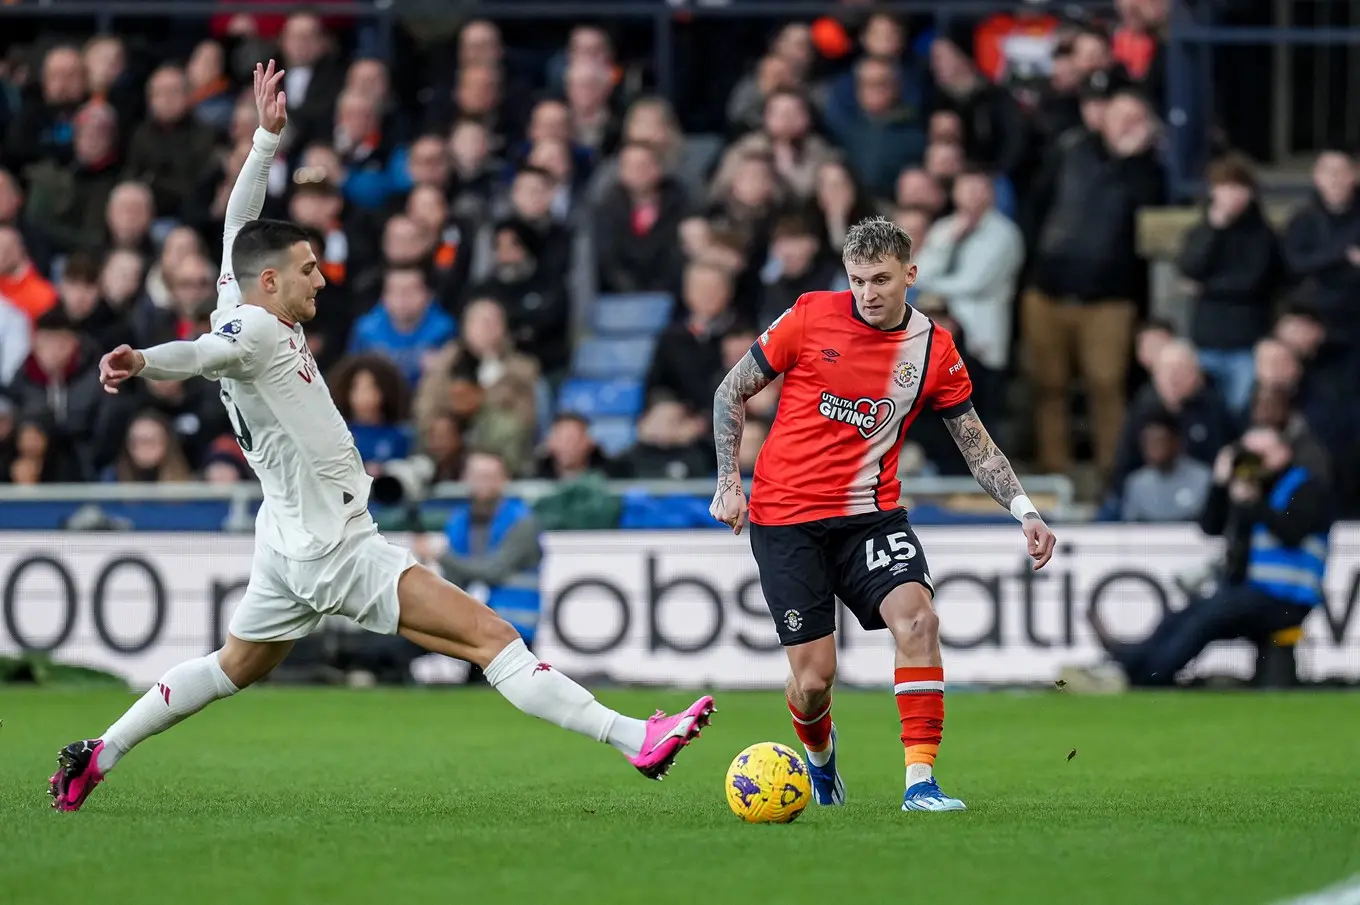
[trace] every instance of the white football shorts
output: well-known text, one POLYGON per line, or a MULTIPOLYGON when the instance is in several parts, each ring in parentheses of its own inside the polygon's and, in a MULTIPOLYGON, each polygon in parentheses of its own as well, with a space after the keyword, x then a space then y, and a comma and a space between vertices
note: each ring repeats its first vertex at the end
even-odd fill
POLYGON ((298 640, 314 632, 324 616, 345 616, 367 630, 381 634, 396 634, 399 622, 398 579, 417 561, 411 551, 386 541, 370 518, 356 519, 338 546, 320 559, 305 561, 292 560, 256 540, 249 584, 231 619, 228 631, 241 640, 258 642, 298 640))

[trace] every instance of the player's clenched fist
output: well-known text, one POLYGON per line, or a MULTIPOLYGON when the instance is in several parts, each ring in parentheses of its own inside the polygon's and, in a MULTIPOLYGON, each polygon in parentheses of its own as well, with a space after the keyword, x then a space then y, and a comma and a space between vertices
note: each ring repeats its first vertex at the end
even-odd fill
POLYGON ((1025 516, 1022 522, 1022 528, 1027 541, 1027 550, 1034 562, 1033 568, 1037 570, 1043 567, 1051 559, 1056 543, 1055 535, 1042 519, 1035 515, 1025 516))
POLYGON ((116 394, 121 383, 139 373, 145 366, 145 359, 141 353, 124 344, 103 356, 100 362, 100 381, 106 391, 112 394, 116 394))
POLYGON ((746 523, 747 517, 747 501, 739 476, 722 476, 710 507, 710 512, 715 519, 732 527, 734 534, 739 534, 746 523))

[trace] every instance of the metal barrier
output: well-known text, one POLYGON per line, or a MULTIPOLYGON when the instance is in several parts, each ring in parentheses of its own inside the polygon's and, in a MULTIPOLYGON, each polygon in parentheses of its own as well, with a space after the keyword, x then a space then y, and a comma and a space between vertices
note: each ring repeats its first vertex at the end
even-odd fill
MULTIPOLYGON (((674 26, 678 16, 687 19, 765 19, 810 20, 844 10, 829 2, 763 0, 752 4, 731 0, 725 5, 682 5, 670 0, 601 0, 567 3, 556 0, 527 0, 513 3, 411 4, 409 10, 395 0, 324 0, 302 3, 275 2, 246 3, 230 0, 43 0, 21 0, 17 4, 0 6, 0 21, 12 16, 94 19, 99 32, 111 32, 117 19, 192 19, 236 13, 256 14, 288 12, 303 7, 322 15, 344 16, 373 22, 379 29, 379 48, 389 57, 396 21, 408 12, 414 17, 429 18, 437 9, 451 19, 481 17, 498 21, 548 20, 553 21, 652 21, 657 93, 673 98, 676 83, 674 26)), ((874 4, 873 9, 900 15, 933 15, 941 29, 954 19, 1034 7, 1025 0, 886 0, 874 4)), ((1110 9, 1113 0, 1070 0, 1063 9, 1110 9)))
MULTIPOLYGON (((259 486, 253 483, 223 484, 185 482, 152 484, 130 483, 55 484, 31 486, 0 485, 0 507, 14 503, 53 502, 190 502, 213 501, 250 504, 263 499, 259 486)), ((971 477, 922 477, 903 480, 902 498, 972 497, 988 501, 987 495, 971 477)), ((654 480, 617 480, 606 483, 609 490, 616 493, 643 492, 664 495, 711 496, 715 486, 713 480, 680 481, 654 480)), ((1060 475, 1023 477, 1026 490, 1031 497, 1043 497, 1054 501, 1054 517, 1068 517, 1077 511, 1074 485, 1070 478, 1060 475)), ((512 482, 507 489, 507 495, 536 501, 561 485, 554 481, 528 480, 512 482)), ((468 487, 463 483, 447 482, 433 486, 430 498, 434 500, 457 500, 468 496, 468 487)))
MULTIPOLYGON (((1214 25, 1212 4, 1178 5, 1167 35, 1168 176, 1173 200, 1186 200, 1203 194, 1205 186, 1201 176, 1211 119, 1192 111, 1208 111, 1212 106, 1210 68, 1214 47, 1261 46, 1273 48, 1271 79, 1273 118, 1269 157, 1277 164, 1286 164, 1296 150, 1293 140, 1296 114, 1293 92, 1296 79, 1314 83, 1313 133, 1297 151, 1314 152, 1334 141, 1320 131, 1338 133, 1332 112, 1339 109, 1344 120, 1339 131, 1347 145, 1360 139, 1360 56, 1351 49, 1360 46, 1360 27, 1293 27, 1298 7, 1309 5, 1307 0, 1276 0, 1272 17, 1275 24, 1269 27, 1214 25), (1316 72, 1296 75, 1299 52, 1337 49, 1345 49, 1346 88, 1339 104, 1331 103, 1329 78, 1318 78, 1316 72)), ((1306 58, 1309 70, 1330 69, 1330 58, 1306 58)), ((1320 3, 1316 7, 1329 9, 1344 5, 1320 3)))

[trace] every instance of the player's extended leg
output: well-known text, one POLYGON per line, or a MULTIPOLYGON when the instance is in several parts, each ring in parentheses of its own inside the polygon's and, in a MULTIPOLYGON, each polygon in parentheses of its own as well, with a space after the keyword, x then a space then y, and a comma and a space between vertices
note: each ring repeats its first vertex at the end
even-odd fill
POLYGON ((646 777, 658 780, 665 776, 682 748, 699 735, 715 708, 711 697, 703 696, 679 714, 667 715, 659 711, 646 721, 629 718, 605 707, 587 690, 533 655, 513 627, 487 606, 419 564, 404 571, 396 588, 400 605, 399 631, 407 638, 432 651, 469 661, 481 667, 489 684, 520 710, 617 748, 646 777))
POLYGON ((938 618, 932 607, 930 591, 925 585, 913 582, 895 587, 882 602, 880 613, 896 642, 894 684, 906 757, 906 789, 902 810, 948 811, 965 809, 964 802, 943 794, 933 776, 933 767, 942 738, 944 719, 944 677, 939 643, 938 618))
POLYGON ((222 649, 172 668, 99 738, 73 742, 59 751, 59 769, 49 780, 54 809, 65 811, 78 811, 92 791, 127 752, 146 739, 166 730, 220 698, 227 697, 267 676, 287 656, 293 641, 249 642, 229 635, 222 649))
POLYGON ((804 745, 814 797, 818 804, 828 806, 845 804, 847 791, 836 767, 836 730, 831 716, 832 694, 836 670, 836 651, 834 634, 811 641, 785 647, 790 665, 790 675, 786 684, 786 700, 792 716, 794 730, 804 745))

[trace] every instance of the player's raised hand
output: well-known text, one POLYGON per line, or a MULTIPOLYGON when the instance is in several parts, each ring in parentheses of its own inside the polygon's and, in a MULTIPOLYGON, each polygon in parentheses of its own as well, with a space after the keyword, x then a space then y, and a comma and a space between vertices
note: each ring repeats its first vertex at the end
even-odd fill
POLYGON ((260 126, 275 134, 280 134, 287 121, 286 95, 279 87, 285 74, 284 70, 275 70, 275 60, 269 59, 267 66, 257 63, 254 72, 254 93, 260 126))
POLYGON ((1055 536, 1051 530, 1041 518, 1035 515, 1028 515, 1022 522, 1022 529, 1027 541, 1027 552, 1034 561, 1033 569, 1038 570, 1048 563, 1052 557, 1056 542, 1055 536))
POLYGON ((739 476, 735 475, 720 476, 718 487, 710 507, 710 512, 715 519, 731 527, 734 533, 739 535, 747 520, 747 499, 739 476))
POLYGON ((124 344, 119 346, 102 357, 99 368, 101 383, 108 394, 116 394, 121 383, 138 374, 145 366, 145 360, 141 353, 124 344))

